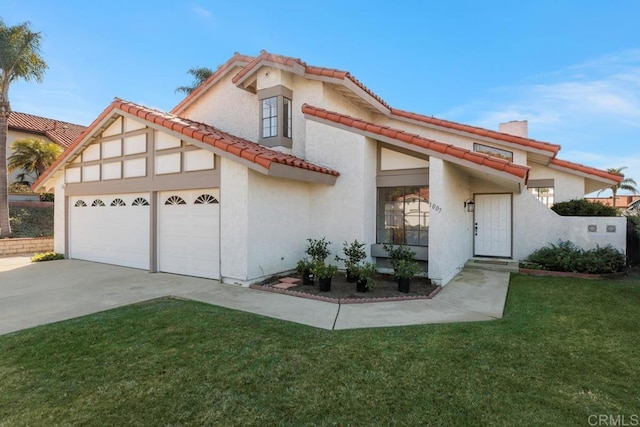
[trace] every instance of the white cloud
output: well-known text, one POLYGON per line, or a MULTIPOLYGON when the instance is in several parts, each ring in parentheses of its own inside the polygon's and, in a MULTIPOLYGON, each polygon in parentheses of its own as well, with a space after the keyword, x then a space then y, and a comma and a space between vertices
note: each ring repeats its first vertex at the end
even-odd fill
POLYGON ((562 69, 551 74, 531 77, 528 84, 501 87, 490 90, 482 100, 478 100, 450 111, 447 116, 452 119, 474 124, 491 129, 497 129, 499 123, 511 120, 528 120, 530 137, 562 145, 561 158, 599 168, 606 168, 627 166, 626 175, 640 180, 640 48, 608 55, 562 69))

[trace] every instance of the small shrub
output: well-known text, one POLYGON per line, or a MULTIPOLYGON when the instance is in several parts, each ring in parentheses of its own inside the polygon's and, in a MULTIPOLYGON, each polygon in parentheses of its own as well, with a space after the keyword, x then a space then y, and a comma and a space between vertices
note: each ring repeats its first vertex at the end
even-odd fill
POLYGON ((360 242, 356 239, 350 245, 346 240, 343 244, 343 254, 345 255, 345 259, 337 255, 335 257, 336 261, 344 261, 346 270, 352 270, 358 266, 360 262, 366 258, 365 244, 360 242))
POLYGON ((23 182, 12 182, 8 187, 8 192, 11 193, 33 193, 31 187, 27 184, 23 182))
POLYGON ((327 247, 332 243, 323 238, 321 239, 307 239, 308 243, 306 253, 310 256, 313 263, 324 263, 325 259, 332 253, 327 247))
POLYGON ((59 253, 51 252, 47 252, 43 253, 39 253, 34 255, 31 259, 32 262, 39 262, 44 261, 57 260, 64 259, 64 255, 59 253))
POLYGON ((571 272, 594 274, 602 274, 623 271, 626 265, 625 255, 609 245, 602 247, 597 247, 586 251, 578 247, 573 243, 569 241, 559 241, 558 245, 553 244, 534 251, 526 260, 527 265, 538 265, 545 270, 571 272))
POLYGON ((395 245, 383 243, 383 249, 389 254, 390 262, 395 272, 398 266, 398 263, 403 260, 406 261, 414 261, 416 255, 414 251, 407 247, 402 245, 398 246, 393 246, 395 245))
POLYGON ((325 264, 324 262, 315 262, 310 272, 314 275, 312 276, 325 279, 332 278, 336 274, 338 270, 336 266, 332 265, 325 264))
POLYGON ((43 202, 54 202, 54 193, 41 193, 40 196, 40 201, 43 202))
POLYGON ((610 206, 606 206, 597 202, 591 202, 585 199, 576 199, 568 201, 556 203, 550 208, 559 215, 564 216, 604 216, 609 217, 618 216, 617 209, 610 206))

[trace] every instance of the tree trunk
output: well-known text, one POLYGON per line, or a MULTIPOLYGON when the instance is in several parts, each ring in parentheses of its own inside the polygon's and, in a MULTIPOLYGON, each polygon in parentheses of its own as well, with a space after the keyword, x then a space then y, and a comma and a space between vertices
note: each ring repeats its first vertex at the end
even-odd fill
POLYGON ((10 237, 11 231, 9 220, 8 197, 8 183, 7 160, 7 148, 8 126, 8 117, 10 113, 10 106, 8 102, 0 103, 0 238, 10 237))
POLYGON ((612 202, 613 208, 616 208, 616 194, 617 192, 615 188, 612 188, 613 197, 613 201, 612 202))

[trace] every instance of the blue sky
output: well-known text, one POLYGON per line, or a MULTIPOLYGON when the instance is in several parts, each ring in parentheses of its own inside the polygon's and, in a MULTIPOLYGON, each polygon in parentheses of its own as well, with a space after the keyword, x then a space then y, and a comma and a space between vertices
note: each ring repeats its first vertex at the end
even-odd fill
POLYGON ((509 1, 407 1, 385 2, 357 1, 289 2, 173 1, 72 1, 0 0, 0 16, 8 26, 30 20, 33 30, 43 33, 43 55, 49 66, 43 84, 17 83, 11 87, 12 109, 87 125, 116 97, 168 111, 182 99, 174 88, 190 83, 187 69, 202 66, 216 68, 236 52, 256 56, 261 50, 301 58, 309 64, 347 70, 394 107, 497 130, 498 122, 528 119, 530 137, 562 145, 561 158, 601 168, 628 166, 627 175, 640 180, 640 2, 633 0, 602 0, 513 2, 509 1))

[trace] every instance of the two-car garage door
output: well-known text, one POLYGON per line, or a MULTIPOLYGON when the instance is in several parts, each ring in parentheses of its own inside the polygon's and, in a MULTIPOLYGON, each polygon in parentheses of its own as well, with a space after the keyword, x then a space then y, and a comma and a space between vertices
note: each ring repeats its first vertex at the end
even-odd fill
POLYGON ((150 205, 150 194, 124 194, 71 197, 69 203, 69 257, 143 269, 150 269, 152 241, 157 242, 157 271, 220 279, 219 228, 219 189, 203 190, 175 191, 158 193, 157 206, 150 205), (157 216, 157 230, 151 230, 152 208, 157 216), (157 233, 152 240, 151 232, 157 233))

